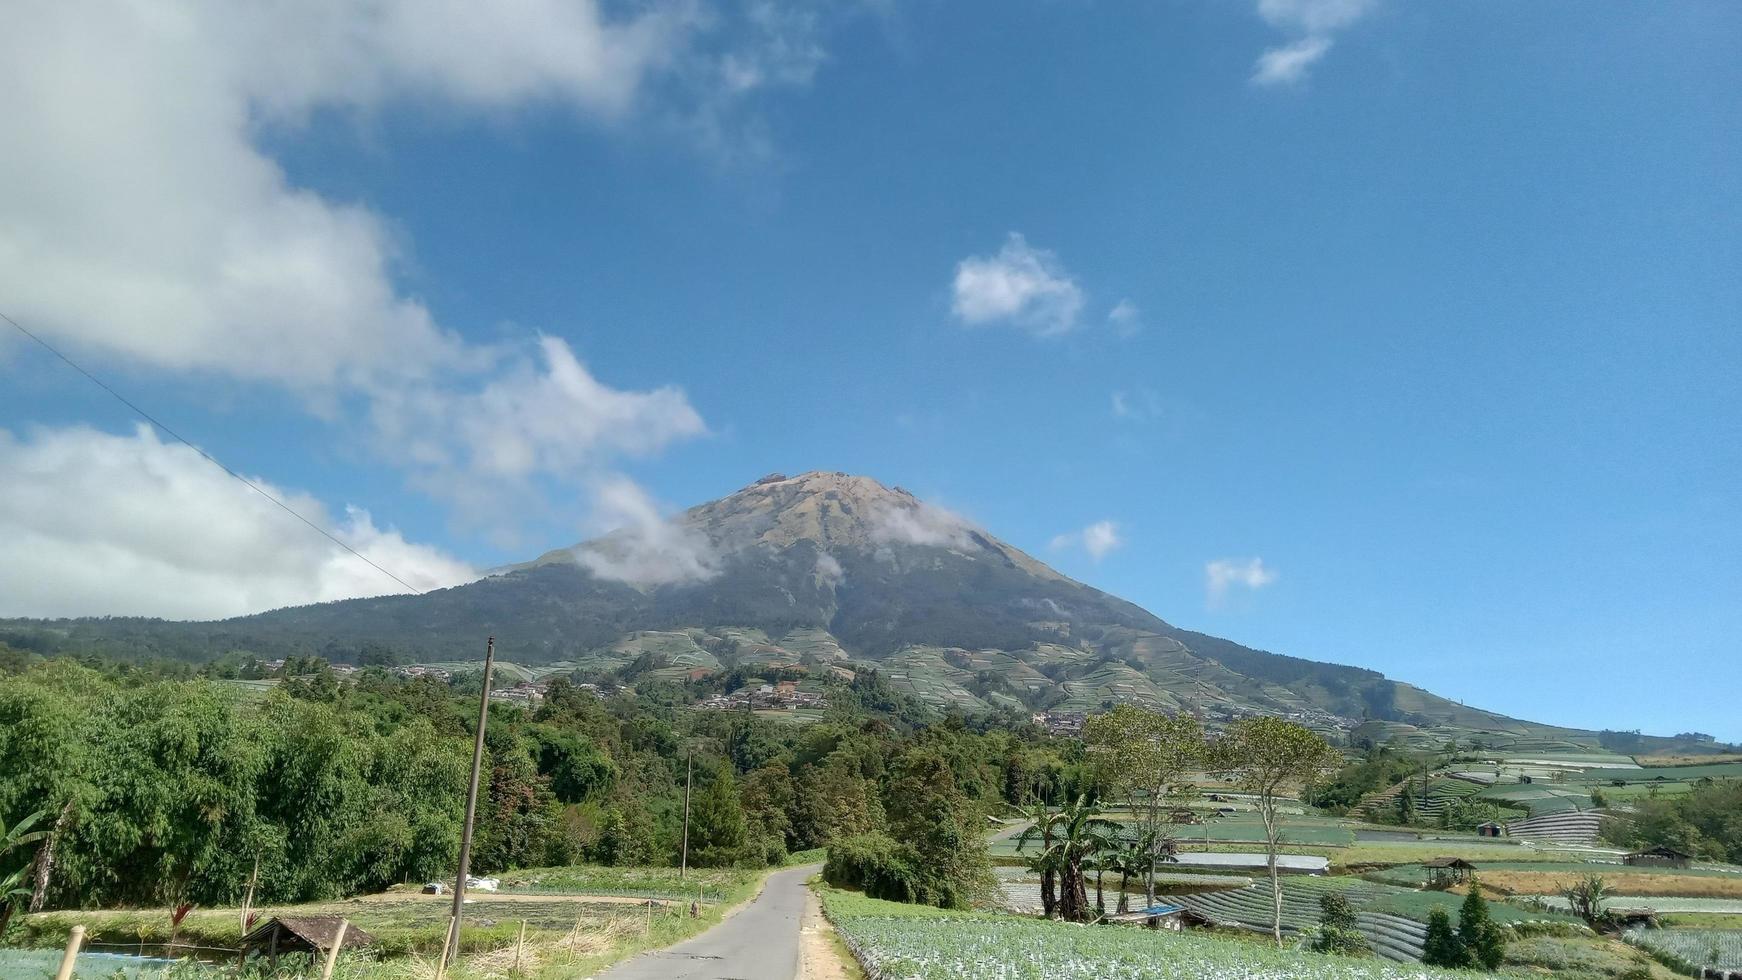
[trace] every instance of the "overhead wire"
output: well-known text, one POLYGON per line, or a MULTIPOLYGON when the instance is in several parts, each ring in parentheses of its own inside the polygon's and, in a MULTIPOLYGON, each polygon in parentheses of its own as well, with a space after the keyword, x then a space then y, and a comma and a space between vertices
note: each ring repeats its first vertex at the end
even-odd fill
POLYGON ((420 595, 424 592, 362 553, 264 488, 229 467, 205 450, 185 438, 42 338, 22 325, 4 311, 0 311, 0 317, 25 336, 114 398, 147 422, 173 439, 192 450, 201 457, 348 553, 414 594, 420 595))

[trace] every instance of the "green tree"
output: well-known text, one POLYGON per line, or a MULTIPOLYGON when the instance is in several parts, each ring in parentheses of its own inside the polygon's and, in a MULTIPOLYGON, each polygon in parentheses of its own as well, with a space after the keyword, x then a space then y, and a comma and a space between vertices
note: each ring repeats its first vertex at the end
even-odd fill
POLYGON ((1130 705, 1120 705, 1084 721, 1083 740, 1094 780, 1132 808, 1133 824, 1152 846, 1144 871, 1146 903, 1153 906, 1155 865, 1160 862, 1160 845, 1168 838, 1173 814, 1190 790, 1182 777, 1202 765, 1208 752, 1201 725, 1191 716, 1172 717, 1130 705))
POLYGON ((884 830, 885 815, 877 783, 867 776, 849 751, 838 751, 828 755, 823 764, 804 768, 797 781, 792 816, 793 832, 798 849, 826 846, 841 838, 884 830))
POLYGON ((1497 970, 1503 961, 1506 938, 1502 928, 1492 918, 1478 882, 1472 881, 1469 892, 1460 909, 1457 937, 1471 965, 1477 965, 1490 972, 1497 970))
POLYGON ((1409 825, 1415 822, 1417 814, 1417 804, 1414 778, 1405 780, 1397 799, 1397 812, 1399 823, 1409 825))
POLYGON ((607 866, 633 866, 653 863, 655 852, 653 829, 645 809, 639 806, 613 806, 607 808, 602 819, 599 836, 594 846, 593 859, 607 866))
POLYGON ((1336 892, 1325 892, 1319 898, 1320 912, 1319 927, 1310 944, 1310 948, 1317 952, 1347 955, 1358 955, 1370 952, 1371 948, 1367 939, 1359 930, 1355 909, 1345 896, 1336 892))
POLYGON ((1043 915, 1050 919, 1055 913, 1057 906, 1057 883, 1063 857, 1062 850, 1054 844, 1058 830, 1063 820, 1062 814, 1052 809, 1044 802, 1035 802, 1025 814, 1027 823, 1016 839, 1016 852, 1021 854, 1034 844, 1034 851, 1026 857, 1028 870, 1039 875, 1043 915))
POLYGON ((1244 718, 1230 725, 1214 748, 1215 768, 1231 775, 1244 789, 1256 796, 1256 806, 1266 833, 1267 866, 1272 889, 1272 934, 1277 945, 1281 947, 1282 892, 1278 883, 1277 860, 1284 816, 1281 808, 1286 788, 1309 782, 1337 764, 1339 757, 1324 739, 1306 727, 1272 717, 1244 718))
POLYGON ((913 866, 920 870, 927 889, 927 901, 940 907, 965 908, 994 888, 986 846, 983 815, 963 793, 947 760, 931 748, 914 748, 904 753, 892 763, 885 793, 889 834, 911 852, 913 866))
POLYGON ((746 846, 749 836, 749 831, 734 779, 728 765, 717 766, 700 791, 695 794, 691 809, 690 842, 690 861, 698 867, 726 867, 744 862, 747 856, 746 846))
POLYGON ((1471 965, 1464 947, 1453 928, 1449 915, 1444 908, 1436 907, 1430 911, 1424 945, 1422 961, 1425 965, 1457 969, 1471 965))
POLYGON ((779 864, 786 856, 792 833, 790 813, 796 798, 794 783, 786 766, 778 763, 769 763, 748 774, 740 785, 740 797, 747 825, 751 849, 759 854, 766 864, 779 864))
POLYGON ((1588 924, 1595 928, 1605 921, 1606 916, 1603 905, 1608 895, 1607 884, 1604 878, 1598 875, 1586 875, 1573 882, 1564 893, 1571 910, 1588 924))

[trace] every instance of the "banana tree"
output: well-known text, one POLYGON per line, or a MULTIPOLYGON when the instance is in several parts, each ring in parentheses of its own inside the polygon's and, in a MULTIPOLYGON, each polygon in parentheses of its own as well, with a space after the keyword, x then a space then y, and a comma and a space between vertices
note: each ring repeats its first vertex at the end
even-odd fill
POLYGON ((1028 869, 1039 874, 1041 881, 1041 895, 1043 914, 1048 918, 1052 917, 1057 906, 1057 879, 1062 866, 1063 853, 1055 839, 1062 820, 1062 814, 1052 810, 1043 802, 1036 802, 1023 814, 1029 823, 1017 838, 1016 849, 1019 854, 1025 851, 1032 841, 1039 849, 1027 858, 1028 869))
POLYGON ((1060 892, 1058 902, 1060 917, 1068 921, 1085 922, 1093 916, 1087 900, 1085 866, 1093 862, 1102 854, 1113 850, 1120 828, 1118 824, 1102 816, 1104 808, 1080 794, 1076 799, 1061 809, 1055 835, 1055 843, 1059 851, 1060 892))
MULTIPOLYGON (((0 879, 0 936, 4 934, 17 905, 31 896, 31 890, 23 886, 31 866, 28 864, 0 879)), ((47 832, 32 829, 45 815, 47 811, 39 811, 26 816, 8 829, 0 822, 0 860, 4 859, 8 853, 41 840, 47 836, 47 832)))

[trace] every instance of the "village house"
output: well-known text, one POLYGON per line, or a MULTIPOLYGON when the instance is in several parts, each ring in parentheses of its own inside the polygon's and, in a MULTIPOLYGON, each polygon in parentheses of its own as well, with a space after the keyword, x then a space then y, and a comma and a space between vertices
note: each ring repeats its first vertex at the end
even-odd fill
POLYGON ((1660 845, 1628 854, 1622 858, 1624 864, 1631 866, 1677 868, 1682 870, 1691 866, 1693 856, 1670 846, 1660 845))

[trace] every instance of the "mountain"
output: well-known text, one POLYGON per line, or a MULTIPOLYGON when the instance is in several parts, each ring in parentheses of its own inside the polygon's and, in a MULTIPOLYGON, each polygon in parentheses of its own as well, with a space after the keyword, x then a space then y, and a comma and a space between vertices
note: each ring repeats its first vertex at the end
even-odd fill
POLYGON ((1364 721, 1386 723, 1389 736, 1409 736, 1418 730, 1508 732, 1518 736, 1590 739, 1592 733, 1535 725, 1462 705, 1372 671, 1273 654, 1176 627, 1134 604, 1074 581, 950 512, 865 477, 815 471, 795 477, 775 475, 674 517, 554 551, 466 585, 425 594, 346 600, 197 625, 143 620, 80 621, 71 628, 161 653, 194 647, 207 656, 231 652, 345 651, 376 642, 424 662, 478 660, 485 634, 495 635, 501 656, 523 666, 559 663, 606 670, 635 662, 667 671, 787 662, 876 670, 899 687, 940 706, 1088 711, 1121 700, 1220 720, 1246 713, 1285 714, 1328 728, 1349 729, 1364 721))

